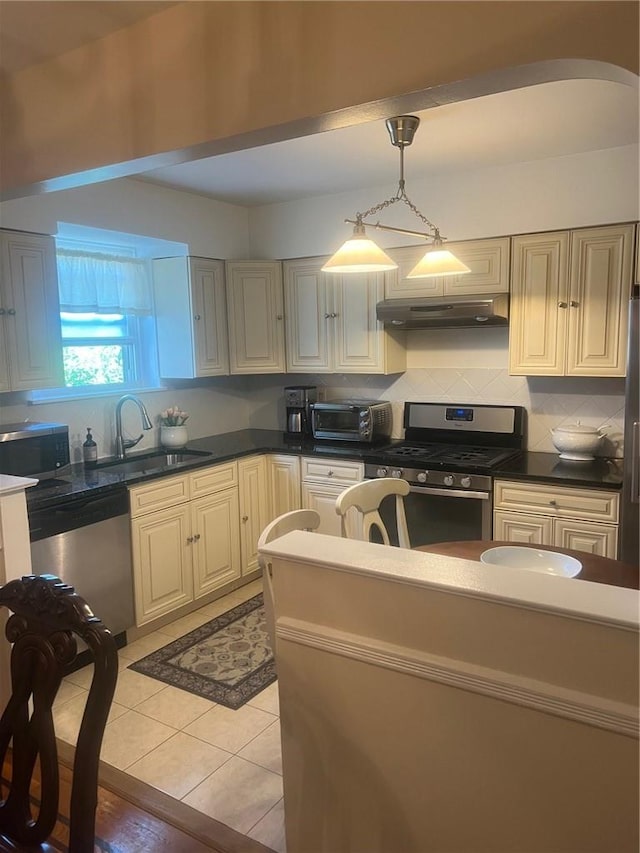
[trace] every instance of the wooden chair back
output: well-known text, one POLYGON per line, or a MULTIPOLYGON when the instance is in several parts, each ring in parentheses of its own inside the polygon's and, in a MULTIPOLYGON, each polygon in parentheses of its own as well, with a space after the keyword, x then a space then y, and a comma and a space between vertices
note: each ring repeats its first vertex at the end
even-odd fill
POLYGON ((70 808, 69 853, 93 853, 97 799, 99 756, 104 731, 116 684, 118 668, 117 650, 113 636, 74 589, 51 574, 12 580, 0 589, 0 604, 11 612, 6 624, 6 636, 11 645, 11 676, 12 694, 0 719, 0 762, 4 763, 8 748, 12 747, 11 778, 8 783, 8 794, 0 804, 0 835, 17 845, 17 849, 48 849, 44 843, 55 827, 59 805, 59 772, 52 706, 62 679, 77 656, 76 635, 86 643, 94 658, 94 673, 79 732, 75 754, 70 808), (37 816, 32 818, 31 792, 33 772, 39 759, 41 784, 37 816))
POLYGON ((385 545, 391 545, 389 533, 379 513, 380 504, 385 497, 395 495, 395 502, 398 542, 400 547, 411 548, 410 544, 403 499, 410 491, 410 486, 406 481, 393 478, 381 478, 356 484, 343 491, 336 500, 336 511, 341 517, 342 537, 370 541, 371 529, 378 529, 385 545), (351 509, 356 509, 360 514, 355 522, 351 509))
MULTIPOLYGON (((258 548, 294 530, 305 530, 312 531, 318 528, 320 521, 320 517, 317 511, 309 509, 300 509, 291 511, 281 515, 264 528, 258 542, 258 548)), ((265 614, 271 647, 275 656, 275 631, 274 608, 274 596, 271 565, 260 556, 259 560, 262 570, 265 614)))

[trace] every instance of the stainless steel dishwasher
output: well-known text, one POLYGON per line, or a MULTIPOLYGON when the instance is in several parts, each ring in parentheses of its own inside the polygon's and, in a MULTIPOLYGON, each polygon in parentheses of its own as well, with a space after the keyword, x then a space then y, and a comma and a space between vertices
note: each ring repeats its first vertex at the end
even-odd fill
POLYGON ((118 635, 135 625, 128 492, 123 488, 96 494, 81 494, 75 497, 67 496, 46 507, 29 508, 32 569, 34 574, 54 574, 73 587, 114 635, 118 635))

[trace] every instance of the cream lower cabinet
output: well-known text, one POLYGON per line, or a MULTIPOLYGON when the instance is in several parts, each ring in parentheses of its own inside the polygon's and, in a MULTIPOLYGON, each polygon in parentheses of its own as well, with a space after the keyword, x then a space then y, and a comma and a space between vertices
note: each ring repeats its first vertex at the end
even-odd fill
POLYGON ((136 622, 139 627, 195 600, 241 576, 240 530, 237 462, 232 462, 177 477, 169 477, 130 489, 132 524, 132 543, 136 622))
POLYGON ((323 258, 287 260, 283 264, 286 326, 287 372, 391 374, 404 371, 406 367, 405 346, 395 334, 386 330, 376 317, 376 303, 384 298, 384 275, 369 273, 341 275, 322 272, 323 258))
POLYGON ((494 488, 494 540, 528 544, 549 545, 587 552, 616 559, 617 551, 619 508, 619 494, 615 491, 562 487, 554 487, 544 484, 503 481, 496 481, 494 488))
POLYGON ((509 341, 509 372, 514 375, 605 376, 625 376, 628 310, 632 274, 633 225, 615 225, 564 232, 552 232, 514 237, 512 241, 512 273, 509 341))
POLYGON ((282 454, 273 454, 268 457, 270 487, 271 491, 271 521, 285 513, 301 508, 301 492, 300 461, 299 457, 282 454))
POLYGON ((320 524, 318 532, 330 535, 341 536, 340 518, 335 511, 335 501, 345 488, 362 481, 364 477, 364 466, 360 463, 334 459, 318 459, 311 457, 303 457, 301 461, 302 491, 302 508, 316 510, 320 516, 320 524))
POLYGON ((241 551, 242 576, 259 569, 258 562, 257 544, 262 531, 271 519, 268 459, 265 455, 257 455, 238 460, 241 551))

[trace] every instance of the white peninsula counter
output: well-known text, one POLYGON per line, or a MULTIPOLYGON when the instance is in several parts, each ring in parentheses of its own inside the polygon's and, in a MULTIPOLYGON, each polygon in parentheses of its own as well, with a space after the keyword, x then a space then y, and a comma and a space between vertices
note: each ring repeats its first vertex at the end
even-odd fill
POLYGON ((490 566, 470 561, 298 531, 271 542, 260 551, 272 571, 275 603, 276 661, 280 692, 287 847, 289 853, 348 853, 352 851, 420 853, 525 853, 603 853, 636 853, 638 846, 638 695, 640 594, 635 590, 490 566))

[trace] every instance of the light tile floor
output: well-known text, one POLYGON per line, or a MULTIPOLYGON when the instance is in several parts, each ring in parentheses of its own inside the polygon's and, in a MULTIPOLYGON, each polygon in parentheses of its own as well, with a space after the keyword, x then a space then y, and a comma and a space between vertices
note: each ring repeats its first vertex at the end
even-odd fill
MULTIPOLYGON (((119 677, 104 736, 101 757, 105 762, 281 853, 285 853, 281 746, 277 684, 271 685, 239 709, 235 711, 127 669, 130 664, 262 591, 262 581, 256 581, 128 645, 119 652, 119 677)), ((70 675, 62 683, 54 708, 55 731, 62 740, 75 744, 92 675, 92 665, 70 675)))

